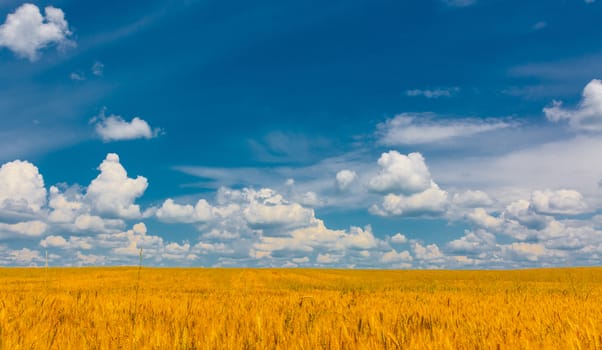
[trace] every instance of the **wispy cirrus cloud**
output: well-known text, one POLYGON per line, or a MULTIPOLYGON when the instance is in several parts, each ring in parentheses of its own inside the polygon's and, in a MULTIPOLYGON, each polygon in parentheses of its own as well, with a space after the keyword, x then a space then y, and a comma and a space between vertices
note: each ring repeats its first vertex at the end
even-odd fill
POLYGON ((486 132, 502 129, 509 128, 516 124, 507 120, 497 119, 437 119, 435 114, 428 113, 402 113, 377 125, 377 135, 381 144, 389 146, 410 145, 414 145, 434 143, 447 141, 455 138, 466 137, 486 132))
POLYGON ((406 95, 412 97, 422 96, 426 98, 433 99, 444 97, 451 97, 459 93, 460 89, 457 87, 451 87, 449 88, 445 88, 423 89, 411 89, 406 91, 406 95))

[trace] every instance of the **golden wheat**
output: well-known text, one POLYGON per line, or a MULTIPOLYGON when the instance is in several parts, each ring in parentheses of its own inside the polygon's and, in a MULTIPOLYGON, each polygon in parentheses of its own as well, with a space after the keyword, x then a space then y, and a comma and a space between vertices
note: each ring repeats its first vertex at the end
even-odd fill
POLYGON ((391 349, 602 349, 602 268, 506 271, 369 271, 276 269, 142 269, 137 283, 138 268, 52 268, 50 269, 0 269, 0 349, 391 349))

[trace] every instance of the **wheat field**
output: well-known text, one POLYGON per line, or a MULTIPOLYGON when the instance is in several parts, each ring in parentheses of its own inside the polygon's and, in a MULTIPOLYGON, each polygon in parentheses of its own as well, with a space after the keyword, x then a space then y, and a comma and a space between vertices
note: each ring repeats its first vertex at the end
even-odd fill
POLYGON ((0 349, 602 349, 602 268, 549 269, 509 271, 415 271, 276 269, 173 269, 129 268, 56 268, 0 269, 0 349))

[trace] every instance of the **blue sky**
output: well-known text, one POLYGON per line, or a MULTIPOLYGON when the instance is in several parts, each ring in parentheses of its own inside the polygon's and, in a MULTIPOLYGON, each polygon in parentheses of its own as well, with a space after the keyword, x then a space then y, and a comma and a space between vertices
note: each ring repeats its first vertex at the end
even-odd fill
POLYGON ((602 249, 602 79, 602 3, 591 0, 503 1, 499 0, 343 1, 160 1, 96 2, 61 1, 28 3, 0 0, 0 265, 44 265, 47 252, 50 265, 136 265, 139 249, 143 248, 145 264, 157 266, 271 266, 383 268, 513 268, 543 266, 599 265, 602 249))

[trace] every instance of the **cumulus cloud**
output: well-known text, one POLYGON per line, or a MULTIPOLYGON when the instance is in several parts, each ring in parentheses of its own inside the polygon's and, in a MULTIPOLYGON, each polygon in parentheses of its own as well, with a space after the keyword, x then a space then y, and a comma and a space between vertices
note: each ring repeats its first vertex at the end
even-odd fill
POLYGON ((141 138, 150 139, 158 136, 161 131, 159 128, 152 129, 146 121, 138 117, 134 117, 130 122, 124 120, 121 116, 115 115, 104 116, 104 109, 100 114, 100 115, 91 119, 91 123, 95 123, 95 130, 104 142, 139 139, 141 138))
POLYGON ((105 234, 100 236, 105 242, 105 244, 109 243, 112 247, 112 252, 118 255, 134 257, 140 255, 140 248, 147 250, 147 254, 151 254, 156 253, 156 249, 163 246, 163 239, 157 236, 147 235, 147 226, 143 223, 136 223, 131 229, 124 232, 113 234, 105 234))
POLYGON ((473 211, 466 214, 467 218, 474 223, 481 227, 489 229, 497 229, 501 227, 503 223, 503 220, 497 217, 490 215, 485 209, 481 208, 475 208, 473 211))
MULTIPOLYGON (((167 261, 176 262, 178 264, 197 259, 200 251, 200 243, 193 247, 187 242, 167 242, 161 237, 149 233, 145 224, 140 222, 135 224, 128 230, 81 237, 77 236, 64 237, 59 235, 50 235, 39 241, 39 245, 51 251, 59 249, 64 260, 74 265, 135 264, 142 248, 143 250, 143 258, 148 263, 163 263, 167 261), (81 251, 90 252, 85 255, 81 251)), ((225 245, 215 243, 214 247, 225 245)), ((225 247, 220 252, 226 251, 225 247)))
POLYGON ((17 8, 13 13, 8 14, 4 23, 0 27, 0 47, 5 47, 9 49, 19 56, 34 61, 39 58, 39 52, 46 47, 53 46, 63 47, 74 44, 69 39, 72 33, 69 29, 64 13, 61 9, 49 6, 44 9, 44 16, 36 5, 26 3, 17 8))
POLYGON ((457 193, 454 194, 452 200, 453 204, 459 206, 463 208, 469 208, 484 207, 493 205, 493 201, 487 193, 479 191, 468 190, 463 192, 457 193))
POLYGON ((600 233, 596 231, 595 217, 582 219, 570 218, 559 218, 554 215, 572 215, 588 213, 588 208, 578 192, 570 190, 545 191, 534 191, 529 199, 520 199, 507 204, 500 213, 490 212, 483 208, 475 208, 464 216, 476 229, 467 233, 464 237, 447 243, 447 248, 454 253, 473 255, 479 253, 479 263, 491 264, 493 260, 502 261, 504 266, 509 266, 510 261, 520 265, 522 261, 532 262, 543 260, 547 263, 561 264, 566 259, 571 259, 575 264, 583 258, 582 253, 577 253, 577 249, 582 249, 586 246, 598 244, 600 240, 600 233), (504 241, 509 238, 514 241, 502 245, 495 244, 495 235, 505 235, 504 241), (531 245, 534 241, 541 245, 542 249, 531 245), (570 250, 573 255, 567 255, 570 250), (534 250, 529 253, 528 249, 534 250))
POLYGON ((324 204, 324 201, 320 199, 317 193, 312 191, 308 191, 300 196, 296 198, 295 198, 301 205, 311 207, 318 207, 324 204))
MULTIPOLYGON (((173 199, 167 199, 157 211, 155 215, 162 221, 166 222, 179 223, 191 223, 195 222, 204 221, 197 214, 197 212, 193 206, 188 204, 184 205, 178 204, 173 201, 173 199)), ((206 202, 205 200, 201 200, 197 206, 203 206, 206 202)))
POLYGON ((305 207, 298 203, 286 201, 282 195, 271 189, 267 188, 256 190, 248 188, 238 191, 225 188, 221 188, 218 194, 217 205, 211 205, 206 199, 200 199, 195 206, 175 203, 172 199, 166 200, 155 214, 161 220, 167 222, 195 223, 219 220, 233 216, 240 218, 252 229, 261 229, 267 232, 280 232, 283 227, 293 228, 308 225, 314 217, 313 210, 305 207))
POLYGON ((570 127, 576 130, 593 131, 597 132, 602 131, 602 81, 598 79, 593 79, 584 88, 582 94, 582 98, 576 108, 572 109, 566 109, 562 107, 562 101, 553 101, 552 106, 543 108, 547 120, 554 122, 567 121, 570 127))
POLYGON ((282 227, 286 226, 291 227, 298 227, 308 225, 314 217, 314 213, 312 209, 308 209, 297 203, 288 203, 281 195, 270 189, 265 188, 258 191, 248 190, 245 193, 248 203, 242 212, 244 217, 249 225, 253 228, 282 227))
POLYGON ((107 257, 102 255, 88 254, 84 254, 77 250, 76 255, 77 260, 76 265, 79 266, 85 266, 89 265, 96 266, 105 265, 107 261, 107 257))
POLYGON ((100 173, 88 186, 85 198, 94 208, 97 212, 127 218, 138 218, 142 216, 139 205, 133 202, 144 193, 148 185, 148 181, 145 177, 139 176, 135 178, 129 178, 125 169, 121 164, 118 154, 109 153, 99 167, 100 173))
POLYGON ((83 195, 80 193, 79 188, 73 188, 69 189, 64 193, 56 186, 51 186, 48 206, 52 209, 48 217, 51 222, 66 223, 73 222, 79 213, 83 208, 84 205, 83 200, 83 195))
POLYGON ((425 163, 423 156, 419 153, 411 153, 408 155, 403 155, 393 150, 382 154, 377 163, 381 168, 378 174, 369 180, 369 188, 374 191, 379 192, 389 192, 398 191, 407 194, 417 193, 424 191, 430 187, 432 182, 431 175, 425 163))
POLYGON ((414 253, 415 258, 419 260, 434 261, 441 261, 444 256, 436 244, 429 244, 425 246, 415 241, 412 245, 412 249, 414 253))
POLYGON ((404 235, 400 233, 396 233, 395 235, 391 237, 391 241, 392 243, 401 244, 405 243, 408 241, 405 235, 404 235))
POLYGON ((34 250, 27 248, 23 248, 16 250, 10 250, 6 259, 9 263, 17 265, 38 266, 36 265, 41 264, 46 260, 42 256, 38 250, 34 250))
POLYGON ((533 207, 529 201, 521 199, 513 202, 506 206, 506 207, 502 214, 502 219, 509 220, 513 220, 517 222, 521 225, 529 229, 539 230, 544 228, 551 219, 552 218, 536 213, 533 209, 533 207))
MULTIPOLYGON (((0 217, 0 239, 8 239, 13 248, 13 242, 30 242, 36 237, 37 246, 48 250, 51 258, 64 264, 80 265, 93 264, 136 264, 140 248, 144 248, 144 259, 147 264, 267 266, 324 265, 371 267, 428 268, 472 266, 509 267, 568 264, 592 264, 594 254, 602 254, 602 218, 565 217, 593 212, 578 191, 565 189, 555 190, 546 189, 529 193, 522 199, 508 202, 493 199, 483 191, 459 191, 448 201, 448 194, 435 183, 421 155, 403 155, 393 151, 382 154, 393 157, 393 161, 382 161, 379 173, 354 164, 354 168, 368 170, 354 187, 354 195, 363 190, 363 195, 373 199, 382 195, 382 201, 370 209, 373 214, 389 216, 436 215, 458 210, 462 215, 447 216, 453 220, 463 220, 471 227, 460 237, 449 241, 425 242, 412 240, 400 233, 381 238, 375 235, 370 226, 332 229, 325 224, 303 198, 286 185, 284 193, 270 188, 220 188, 213 198, 181 203, 169 198, 152 211, 156 218, 165 223, 189 224, 199 234, 182 242, 169 241, 166 235, 151 234, 142 221, 126 229, 133 219, 146 217, 135 201, 144 194, 148 182, 144 177, 130 178, 115 154, 109 154, 99 167, 100 173, 87 188, 62 184, 50 187, 47 201, 42 177, 34 166, 26 162, 10 162, 0 168, 0 177, 7 174, 6 169, 16 166, 17 172, 7 178, 18 178, 28 184, 25 190, 11 191, 16 187, 3 180, 0 185, 10 188, 12 208, 26 208, 30 213, 29 217, 0 217), (30 207, 30 198, 31 188, 42 191, 35 208, 30 207), (414 186, 418 181, 408 180, 417 173, 420 179, 429 178, 428 187, 414 186), (385 191, 370 191, 370 180, 376 179, 385 191), (407 252, 399 249, 403 244, 408 244, 407 252), (402 160, 399 168, 397 158, 402 160)), ((0 264, 37 264, 35 250, 6 249, 0 246, 0 264)), ((323 186, 341 197, 350 193, 334 191, 332 180, 336 170, 348 168, 337 163, 323 179, 323 186)), ((304 187, 302 193, 307 193, 311 187, 304 187)))
POLYGON ((39 212, 46 203, 46 190, 44 186, 44 180, 37 167, 26 161, 21 161, 17 160, 3 164, 0 168, 0 210, 24 211, 39 212))
POLYGON ((322 220, 313 218, 312 223, 308 226, 290 231, 286 234, 278 237, 268 236, 261 236, 259 242, 253 245, 256 250, 267 252, 283 251, 312 252, 316 250, 324 250, 340 252, 344 252, 350 249, 363 250, 377 247, 378 241, 374 236, 371 227, 368 226, 363 229, 356 227, 351 227, 349 231, 343 230, 334 230, 327 228, 322 220))
POLYGON ((376 215, 383 216, 420 215, 441 213, 445 211, 447 204, 447 192, 442 190, 433 182, 431 187, 425 191, 408 196, 403 195, 389 194, 385 196, 381 206, 374 205, 370 208, 370 212, 376 215))
POLYGON ((384 196, 381 205, 374 205, 369 209, 372 214, 384 216, 419 215, 445 212, 448 202, 448 195, 446 191, 441 190, 433 180, 423 157, 420 153, 411 153, 407 156, 395 151, 390 151, 382 154, 377 163, 381 168, 377 175, 371 178, 369 182, 369 188, 373 191, 388 193, 384 196))
POLYGON ((336 178, 336 183, 337 187, 340 191, 344 191, 348 189, 357 178, 358 177, 356 172, 351 170, 345 169, 338 172, 337 171, 336 178))
POLYGON ((56 248, 65 249, 88 250, 92 249, 92 239, 87 237, 81 237, 71 236, 67 241, 63 236, 57 235, 50 235, 41 240, 39 246, 46 248, 56 248))
POLYGON ((478 119, 453 119, 435 120, 433 114, 410 114, 404 113, 377 125, 377 135, 381 144, 391 146, 428 144, 446 141, 456 138, 472 136, 481 133, 512 127, 513 123, 497 119, 486 120, 478 119))
POLYGON ((32 221, 20 222, 14 224, 10 224, 0 223, 0 236, 6 236, 10 237, 21 236, 37 237, 42 235, 46 230, 48 226, 47 224, 41 221, 37 220, 32 221))
POLYGON ((411 254, 407 251, 398 252, 394 249, 390 251, 383 254, 380 260, 382 262, 386 264, 393 263, 404 262, 408 262, 413 260, 411 254))
POLYGON ((584 201, 583 196, 578 191, 562 189, 562 190, 553 191, 548 189, 544 191, 534 191, 531 198, 531 205, 536 212, 544 214, 565 214, 572 215, 581 214, 589 211, 587 205, 584 201))
POLYGON ((496 242, 495 235, 485 230, 480 229, 475 231, 466 231, 464 236, 458 239, 448 242, 446 246, 449 251, 455 254, 464 254, 472 256, 475 255, 479 255, 483 253, 488 253, 496 250, 496 242))
POLYGON ((538 243, 533 243, 515 242, 510 244, 501 246, 503 251, 507 254, 509 254, 516 258, 529 260, 530 261, 537 261, 543 256, 547 255, 548 251, 543 245, 538 243))
POLYGON ((123 228, 125 225, 124 221, 119 219, 110 219, 101 217, 96 215, 84 214, 77 216, 72 226, 79 232, 86 231, 100 233, 113 232, 123 228))
POLYGON ((342 260, 348 252, 373 249, 380 243, 369 226, 363 228, 351 227, 347 230, 334 230, 327 227, 322 220, 315 217, 314 211, 298 202, 292 201, 276 191, 268 188, 257 189, 245 188, 241 190, 220 187, 215 201, 209 202, 204 199, 198 201, 196 207, 188 204, 179 204, 172 200, 165 201, 156 213, 159 219, 166 222, 177 222, 197 224, 203 240, 198 247, 191 250, 198 255, 215 254, 217 250, 229 252, 227 254, 241 255, 268 262, 299 252, 336 256, 342 260), (201 220, 198 213, 199 202, 205 214, 201 220), (236 245, 229 243, 236 239, 236 245))
POLYGON ((425 97, 431 99, 431 98, 450 97, 458 93, 460 88, 456 87, 451 87, 453 88, 448 88, 422 89, 412 89, 406 91, 406 95, 412 97, 420 96, 425 97))
POLYGON ((329 264, 338 262, 340 259, 340 257, 338 256, 326 253, 327 254, 319 254, 316 259, 317 262, 321 264, 329 264))
POLYGON ((66 247, 68 243, 67 242, 62 236, 56 236, 52 235, 47 237, 40 241, 40 246, 45 247, 43 248, 52 247, 58 247, 63 248, 61 247, 66 247))

